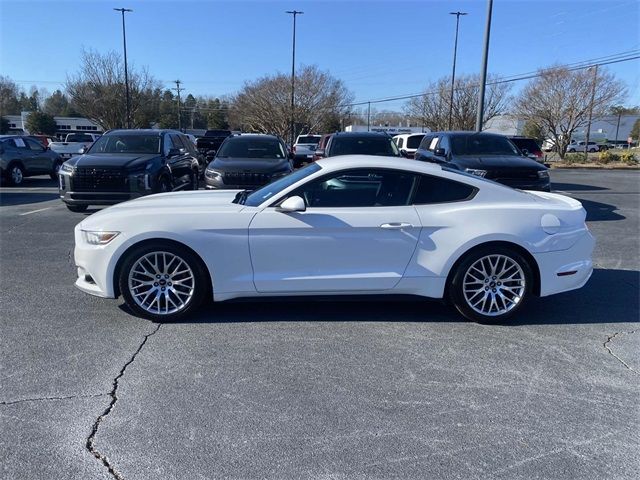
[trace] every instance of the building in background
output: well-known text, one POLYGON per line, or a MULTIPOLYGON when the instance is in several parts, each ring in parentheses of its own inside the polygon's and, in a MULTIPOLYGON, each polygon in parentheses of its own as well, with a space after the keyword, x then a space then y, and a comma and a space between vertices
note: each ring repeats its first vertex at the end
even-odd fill
POLYGON ((386 126, 372 125, 368 128, 367 125, 350 125, 345 127, 345 132, 368 132, 366 131, 386 133, 392 136, 401 134, 430 132, 431 130, 425 127, 392 126, 386 126))
MULTIPOLYGON (((80 117, 69 117, 53 116, 57 126, 55 135, 61 138, 65 136, 69 133, 103 133, 102 128, 94 122, 88 119, 80 117)), ((31 134, 26 127, 27 118, 31 112, 21 112, 21 115, 7 115, 3 117, 9 121, 9 134, 31 134)))

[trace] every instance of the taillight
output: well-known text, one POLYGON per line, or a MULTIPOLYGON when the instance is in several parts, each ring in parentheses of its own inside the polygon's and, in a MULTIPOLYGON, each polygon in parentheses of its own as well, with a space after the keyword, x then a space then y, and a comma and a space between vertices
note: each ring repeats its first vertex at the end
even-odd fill
POLYGON ((536 152, 535 151, 535 156, 539 158, 543 157, 543 153, 540 151, 536 152))

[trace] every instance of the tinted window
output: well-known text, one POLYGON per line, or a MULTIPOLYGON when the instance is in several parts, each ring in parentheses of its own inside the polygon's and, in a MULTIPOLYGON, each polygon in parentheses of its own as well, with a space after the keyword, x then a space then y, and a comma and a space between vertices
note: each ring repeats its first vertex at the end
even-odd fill
POLYGON ((534 139, 524 138, 512 138, 511 140, 520 150, 525 149, 531 152, 536 152, 540 151, 540 147, 534 139))
POLYGON ((428 150, 428 148, 431 142, 434 137, 433 135, 425 135, 420 143, 419 148, 424 150, 428 150))
POLYGON ((23 149, 27 149, 27 146, 23 138, 15 138, 8 140, 6 143, 11 146, 16 148, 23 149))
POLYGON ((419 205, 424 204, 429 204, 451 202, 464 200, 470 198, 475 189, 474 187, 461 183, 447 179, 425 175, 421 175, 419 181, 413 200, 413 204, 419 205))
POLYGON ((91 136, 87 134, 69 134, 67 138, 66 142, 92 142, 93 140, 91 136))
POLYGON ((184 145, 183 140, 181 136, 176 134, 170 134, 171 140, 174 146, 174 148, 182 149, 186 149, 187 148, 185 144, 184 145))
POLYGON ((100 153, 144 153, 151 154, 160 152, 160 135, 142 135, 120 134, 113 134, 100 137, 92 146, 89 151, 93 154, 100 153))
POLYGON ((320 166, 314 162, 296 171, 271 183, 249 194, 244 202, 246 206, 258 206, 267 200, 275 196, 282 191, 308 176, 320 170, 320 166))
POLYGON ((512 143, 505 137, 494 135, 485 135, 478 134, 474 135, 456 135, 451 137, 452 151, 454 155, 518 155, 520 154, 512 143))
POLYGON ((223 158, 227 157, 236 158, 275 159, 281 159, 287 157, 281 143, 277 138, 269 137, 261 138, 242 136, 229 138, 223 143, 216 157, 223 158))
POLYGON ((29 149, 33 151, 42 152, 44 147, 43 148, 42 144, 34 140, 30 139, 24 139, 29 149))
POLYGON ((311 182, 295 190, 292 194, 302 197, 309 208, 396 206, 408 205, 416 178, 414 174, 402 171, 373 169, 358 169, 334 173, 311 182))
POLYGON ((297 143, 300 144, 318 144, 319 141, 321 137, 317 136, 300 136, 298 139, 297 143))
POLYGON ((421 142, 424 137, 424 135, 412 135, 407 138, 407 143, 406 147, 410 149, 416 149, 420 146, 421 142))
POLYGON ((442 136, 438 148, 441 148, 445 150, 445 153, 449 153, 451 149, 450 144, 449 138, 446 136, 442 136))
POLYGON ((399 156, 398 148, 390 137, 382 136, 366 136, 361 137, 355 136, 333 136, 331 143, 329 156, 333 156, 355 154, 373 155, 382 156, 399 156))
POLYGON ((404 138, 400 137, 396 139, 396 143, 398 147, 399 148, 403 148, 404 142, 404 138))

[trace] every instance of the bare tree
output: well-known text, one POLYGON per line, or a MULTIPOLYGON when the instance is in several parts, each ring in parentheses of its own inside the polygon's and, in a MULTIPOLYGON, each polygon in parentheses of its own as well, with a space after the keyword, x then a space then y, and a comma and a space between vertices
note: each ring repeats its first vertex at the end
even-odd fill
POLYGON ((561 158, 563 159, 572 136, 577 129, 588 126, 590 108, 594 119, 605 115, 613 104, 619 101, 626 90, 623 83, 606 71, 589 69, 572 71, 560 67, 541 71, 540 76, 530 81, 517 98, 513 108, 513 114, 537 127, 548 134, 553 142, 561 158))
MULTIPOLYGON (((99 124, 103 129, 122 128, 126 123, 126 104, 124 76, 124 64, 120 55, 114 52, 103 54, 93 51, 82 51, 80 72, 67 79, 66 86, 67 93, 78 112, 99 124)), ((129 85, 131 104, 131 114, 134 127, 148 126, 148 115, 143 115, 141 107, 150 101, 159 90, 159 83, 145 70, 129 66, 129 85)))
MULTIPOLYGON (((424 95, 409 100, 405 106, 405 113, 410 116, 413 122, 425 126, 434 131, 448 130, 451 77, 443 77, 438 80, 427 85, 424 95)), ((452 126, 453 130, 473 130, 475 126, 475 120, 480 89, 480 80, 479 75, 467 75, 456 78, 454 89, 452 126)), ((483 123, 505 112, 509 101, 510 84, 504 83, 494 83, 498 78, 489 76, 485 96, 485 106, 483 116, 483 123)))
MULTIPOLYGON (((230 100, 229 122, 232 126, 248 131, 267 133, 274 133, 286 138, 290 128, 290 105, 291 85, 289 75, 279 74, 263 77, 253 82, 246 83, 240 92, 230 100)), ((352 95, 341 81, 320 70, 315 66, 306 66, 296 75, 295 104, 295 112, 296 132, 300 133, 315 132, 336 117, 346 113, 346 104, 351 101, 352 95)))

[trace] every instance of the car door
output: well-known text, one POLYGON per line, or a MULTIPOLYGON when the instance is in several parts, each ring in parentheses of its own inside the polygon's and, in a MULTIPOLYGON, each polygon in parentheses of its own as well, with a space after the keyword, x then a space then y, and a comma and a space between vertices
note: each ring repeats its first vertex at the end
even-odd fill
POLYGON ((28 150, 27 154, 28 158, 26 166, 29 174, 36 174, 51 173, 53 169, 52 158, 47 154, 47 150, 43 147, 41 143, 30 138, 25 138, 24 140, 28 150))
POLYGON ((416 179, 414 173, 397 170, 371 169, 355 169, 336 172, 309 182, 288 195, 302 197, 307 207, 305 212, 280 212, 277 207, 283 199, 257 213, 249 226, 249 243, 256 290, 260 292, 350 292, 388 290, 394 288, 402 277, 416 247, 420 231, 419 215, 409 201, 416 179))
POLYGON ((173 174, 174 185, 177 186, 187 183, 191 180, 192 168, 192 159, 187 148, 183 142, 180 135, 172 133, 168 135, 170 138, 174 148, 179 149, 180 153, 167 159, 173 174))

